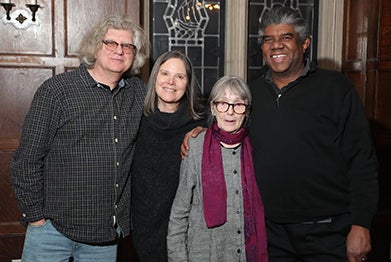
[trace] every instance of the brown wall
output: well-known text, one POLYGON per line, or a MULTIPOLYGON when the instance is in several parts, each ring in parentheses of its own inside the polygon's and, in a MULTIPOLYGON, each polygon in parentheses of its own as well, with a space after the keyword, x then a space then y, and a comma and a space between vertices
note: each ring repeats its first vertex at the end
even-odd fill
POLYGON ((378 213, 374 221, 372 233, 372 243, 373 249, 370 255, 370 262, 390 261, 391 229, 391 192, 389 188, 391 184, 391 92, 390 84, 391 80, 391 1, 387 0, 345 0, 345 12, 343 66, 342 70, 355 84, 363 100, 366 110, 371 122, 379 160, 380 203, 378 213))

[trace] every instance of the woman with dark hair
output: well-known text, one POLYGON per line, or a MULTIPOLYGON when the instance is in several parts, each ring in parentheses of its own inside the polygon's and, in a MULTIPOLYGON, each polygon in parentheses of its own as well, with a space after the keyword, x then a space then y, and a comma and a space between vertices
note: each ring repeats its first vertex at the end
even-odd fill
POLYGON ((166 241, 168 222, 172 202, 176 192, 179 178, 179 170, 181 159, 180 148, 184 135, 190 130, 204 122, 203 108, 199 101, 199 88, 196 81, 192 63, 187 56, 178 51, 171 51, 163 54, 157 59, 153 67, 148 84, 148 89, 144 105, 144 114, 137 139, 132 171, 132 212, 133 230, 132 234, 135 247, 140 261, 156 261, 163 262, 167 260, 167 252, 166 241))

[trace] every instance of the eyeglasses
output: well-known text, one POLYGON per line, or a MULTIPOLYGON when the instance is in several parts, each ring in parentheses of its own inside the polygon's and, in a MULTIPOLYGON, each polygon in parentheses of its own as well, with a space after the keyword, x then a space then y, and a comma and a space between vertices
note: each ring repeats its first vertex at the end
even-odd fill
POLYGON ((246 111, 248 107, 248 105, 243 103, 236 103, 232 104, 227 102, 221 101, 217 101, 213 102, 216 107, 216 110, 221 113, 224 113, 228 111, 231 105, 232 107, 234 112, 238 114, 244 114, 246 111))
POLYGON ((122 44, 115 42, 117 41, 109 40, 102 40, 102 41, 105 45, 107 49, 111 51, 115 51, 118 47, 120 45, 124 53, 128 54, 132 53, 135 54, 137 50, 137 48, 134 44, 128 43, 120 43, 122 44))

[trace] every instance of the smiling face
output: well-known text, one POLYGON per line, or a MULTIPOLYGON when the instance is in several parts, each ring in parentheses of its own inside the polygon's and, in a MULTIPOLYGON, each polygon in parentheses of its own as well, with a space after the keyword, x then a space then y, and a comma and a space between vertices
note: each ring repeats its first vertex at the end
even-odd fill
MULTIPOLYGON (((232 105, 229 106, 227 112, 218 112, 216 104, 212 103, 211 106, 211 113, 215 116, 218 127, 224 131, 230 133, 234 133, 238 131, 242 126, 246 116, 246 112, 242 114, 235 113, 232 105)), ((226 89, 223 95, 215 100, 217 102, 225 102, 229 104, 247 104, 247 102, 240 98, 237 94, 233 93, 230 89, 226 89)))
POLYGON ((261 47, 264 60, 272 71, 274 81, 276 78, 288 80, 288 82, 296 79, 300 76, 304 66, 304 54, 310 43, 308 38, 302 43, 298 38, 293 26, 289 24, 273 24, 268 26, 264 29, 263 42, 261 47))
POLYGON ((188 79, 184 62, 178 58, 171 58, 161 65, 158 72, 156 80, 155 88, 158 99, 158 107, 160 111, 170 113, 174 112, 178 109, 179 105, 181 99, 185 93, 188 83, 188 79))
MULTIPOLYGON (((95 55, 96 61, 93 70, 97 73, 103 78, 112 78, 112 76, 116 76, 121 77, 123 73, 130 69, 131 65, 132 66, 135 54, 133 53, 127 53, 123 52, 121 45, 118 45, 116 49, 111 51, 103 42, 101 48, 97 51, 95 55)), ((118 30, 110 28, 107 32, 102 40, 109 40, 114 41, 121 44, 133 44, 133 38, 132 34, 128 31, 124 30, 118 30)))

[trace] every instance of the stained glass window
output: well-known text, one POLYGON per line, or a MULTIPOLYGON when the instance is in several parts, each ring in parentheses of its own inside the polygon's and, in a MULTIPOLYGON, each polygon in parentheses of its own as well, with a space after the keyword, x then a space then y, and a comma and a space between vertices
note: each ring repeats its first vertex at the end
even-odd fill
POLYGON ((196 72, 196 76, 201 87, 203 94, 208 95, 211 88, 216 81, 224 72, 224 1, 184 0, 151 0, 151 22, 152 62, 156 60, 159 55, 169 50, 180 50, 189 56, 194 66, 196 72))

